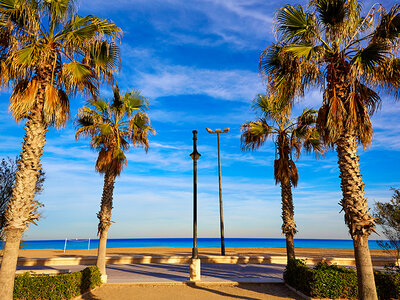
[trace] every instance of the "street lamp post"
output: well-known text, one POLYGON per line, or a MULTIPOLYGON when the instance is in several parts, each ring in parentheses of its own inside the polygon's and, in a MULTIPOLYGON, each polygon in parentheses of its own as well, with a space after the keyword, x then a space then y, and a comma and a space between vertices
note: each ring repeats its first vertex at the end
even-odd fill
POLYGON ((220 133, 228 133, 230 128, 226 128, 222 131, 221 129, 215 129, 213 132, 210 128, 206 128, 207 132, 211 134, 215 133, 217 134, 218 152, 218 165, 219 185, 219 198, 220 218, 220 226, 221 246, 221 255, 225 255, 225 251, 224 232, 223 211, 222 194, 221 173, 221 169, 220 148, 220 139, 219 137, 220 133))
POLYGON ((197 237, 197 161, 201 155, 197 151, 197 131, 193 129, 193 151, 190 155, 193 160, 193 240, 192 257, 190 267, 190 280, 195 281, 200 280, 200 259, 198 258, 197 237))
POLYGON ((192 256, 193 260, 198 258, 197 237, 197 161, 200 157, 201 155, 197 151, 197 130, 193 130, 193 151, 190 155, 193 160, 193 243, 192 256))

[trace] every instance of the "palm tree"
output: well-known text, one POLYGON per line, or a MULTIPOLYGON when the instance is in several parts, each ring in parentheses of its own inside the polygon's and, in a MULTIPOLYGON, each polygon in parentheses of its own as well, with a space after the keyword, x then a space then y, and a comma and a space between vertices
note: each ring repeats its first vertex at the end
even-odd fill
POLYGON ((149 148, 148 133, 155 132, 150 123, 150 119, 144 111, 147 107, 147 100, 141 96, 139 91, 129 91, 122 96, 117 86, 113 90, 114 95, 112 101, 108 102, 102 99, 98 100, 94 99, 89 101, 80 111, 77 117, 76 123, 77 127, 76 138, 83 137, 91 137, 90 144, 93 149, 99 152, 98 158, 96 164, 96 171, 104 175, 104 184, 100 210, 97 216, 99 220, 98 231, 98 235, 100 235, 98 251, 97 265, 101 271, 102 275, 106 275, 106 266, 105 262, 107 235, 111 222, 111 211, 113 207, 113 193, 116 176, 119 176, 123 168, 127 161, 124 151, 128 150, 131 144, 138 147, 143 147, 147 153, 149 148))
POLYGON ((305 109, 301 115, 296 119, 290 119, 290 110, 288 106, 276 101, 273 97, 269 97, 265 95, 258 95, 255 100, 253 106, 254 110, 262 112, 262 117, 255 121, 251 121, 242 125, 242 129, 241 142, 243 150, 253 150, 257 149, 264 144, 267 139, 271 138, 274 142, 277 156, 274 163, 274 176, 277 184, 280 183, 281 187, 282 209, 282 232, 286 238, 286 242, 287 256, 288 260, 295 258, 294 237, 297 231, 294 219, 294 210, 292 192, 292 186, 296 187, 298 182, 299 175, 293 157, 293 152, 299 158, 302 148, 309 152, 313 151, 317 154, 322 152, 319 136, 315 126, 316 118, 316 111, 309 109, 305 109))
POLYGON ((293 100, 304 95, 306 88, 319 87, 323 92, 322 106, 319 110, 317 121, 320 134, 325 144, 337 150, 343 198, 340 203, 345 213, 345 220, 353 240, 358 278, 359 299, 377 299, 372 266, 368 243, 368 237, 375 227, 374 218, 370 215, 367 201, 364 194, 364 184, 362 180, 357 152, 358 143, 365 148, 370 145, 372 138, 372 128, 370 116, 379 106, 380 102, 378 91, 384 91, 399 96, 400 74, 400 62, 398 50, 400 27, 400 7, 397 3, 389 12, 380 5, 374 5, 365 17, 361 16, 361 2, 354 0, 309 0, 307 12, 300 6, 287 5, 280 9, 276 16, 275 31, 277 38, 277 43, 271 45, 265 49, 260 58, 260 69, 266 80, 268 93, 292 106, 293 100))
POLYGON ((12 299, 15 271, 21 234, 39 217, 35 212, 34 197, 36 184, 41 167, 40 163, 47 131, 50 126, 61 128, 69 117, 69 96, 80 92, 96 95, 99 84, 104 81, 111 83, 119 64, 119 51, 113 40, 119 37, 122 30, 110 21, 92 16, 80 17, 76 12, 73 0, 0 0, 0 82, 3 87, 13 87, 10 103, 10 109, 14 118, 19 122, 26 119, 25 134, 12 196, 5 214, 6 221, 5 236, 6 242, 0 272, 0 299, 12 299))

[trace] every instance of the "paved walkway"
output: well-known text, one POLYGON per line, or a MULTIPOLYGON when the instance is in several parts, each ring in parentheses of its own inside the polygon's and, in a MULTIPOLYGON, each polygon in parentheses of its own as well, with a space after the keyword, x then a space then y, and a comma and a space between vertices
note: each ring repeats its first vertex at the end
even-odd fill
POLYGON ((162 283, 152 284, 130 283, 119 283, 121 284, 111 283, 102 285, 101 287, 75 298, 74 300, 230 300, 234 299, 241 300, 287 300, 294 299, 303 300, 298 295, 291 291, 283 283, 224 283, 208 283, 195 284, 187 283, 162 283))
MULTIPOLYGON (((189 283, 189 264, 159 264, 153 263, 151 264, 113 264, 107 265, 108 283, 74 299, 75 300, 169 300, 173 299, 194 300, 227 300, 232 299, 255 300, 269 300, 302 299, 290 290, 283 284, 282 278, 285 265, 269 264, 233 264, 201 263, 201 281, 196 283, 189 283)), ((17 267, 21 270, 67 270, 73 272, 78 271, 88 266, 86 265, 70 265, 72 266, 17 267)))
MULTIPOLYGON (((227 264, 203 263, 201 266, 201 281, 204 282, 267 282, 271 283, 282 282, 283 273, 285 266, 273 264, 227 264)), ((113 264, 107 266, 108 283, 122 283, 155 282, 183 282, 188 281, 189 273, 189 264, 113 264)), ((25 269, 29 270, 42 269, 68 269, 72 272, 78 271, 86 267, 85 265, 75 265, 71 266, 23 267, 18 267, 19 270, 25 269)))

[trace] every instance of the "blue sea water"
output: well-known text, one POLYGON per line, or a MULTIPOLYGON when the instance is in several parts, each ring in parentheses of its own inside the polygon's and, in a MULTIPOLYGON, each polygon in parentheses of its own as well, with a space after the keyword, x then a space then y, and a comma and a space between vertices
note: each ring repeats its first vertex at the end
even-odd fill
MULTIPOLYGON (((191 238, 145 238, 141 239, 108 239, 107 244, 107 248, 147 247, 163 247, 186 248, 191 248, 193 243, 191 238)), ((285 247, 285 239, 279 238, 225 238, 225 243, 226 247, 273 247, 271 248, 285 247)), ((330 239, 295 239, 295 248, 316 248, 339 249, 352 249, 353 245, 352 240, 330 239)), ((23 242, 23 249, 64 249, 65 244, 65 240, 27 240, 23 242)), ((83 249, 92 249, 98 247, 98 239, 84 239, 68 239, 66 245, 66 250, 83 249)), ((209 247, 220 247, 220 239, 216 238, 198 238, 198 248, 209 247)), ((370 240, 369 245, 371 249, 379 249, 378 243, 374 240, 370 240)))

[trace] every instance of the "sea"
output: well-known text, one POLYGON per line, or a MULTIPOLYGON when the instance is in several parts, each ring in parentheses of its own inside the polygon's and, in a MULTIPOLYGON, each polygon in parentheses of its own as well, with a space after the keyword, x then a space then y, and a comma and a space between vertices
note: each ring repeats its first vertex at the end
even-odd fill
MULTIPOLYGON (((192 238, 133 238, 129 239, 108 239, 107 244, 107 248, 149 247, 163 247, 186 248, 190 248, 194 245, 192 238)), ((65 239, 63 240, 24 240, 22 243, 22 249, 59 249, 63 250, 92 249, 98 247, 98 239, 65 239)), ((281 238, 225 238, 225 247, 266 247, 277 248, 286 246, 285 239, 281 238)), ((352 240, 348 239, 294 239, 295 248, 314 248, 337 249, 352 249, 353 245, 352 240)), ((197 243, 199 248, 210 247, 220 247, 220 238, 198 238, 197 243)), ((380 248, 376 240, 370 240, 369 245, 370 249, 378 249, 380 248)), ((4 245, 0 244, 1 248, 4 245)))

